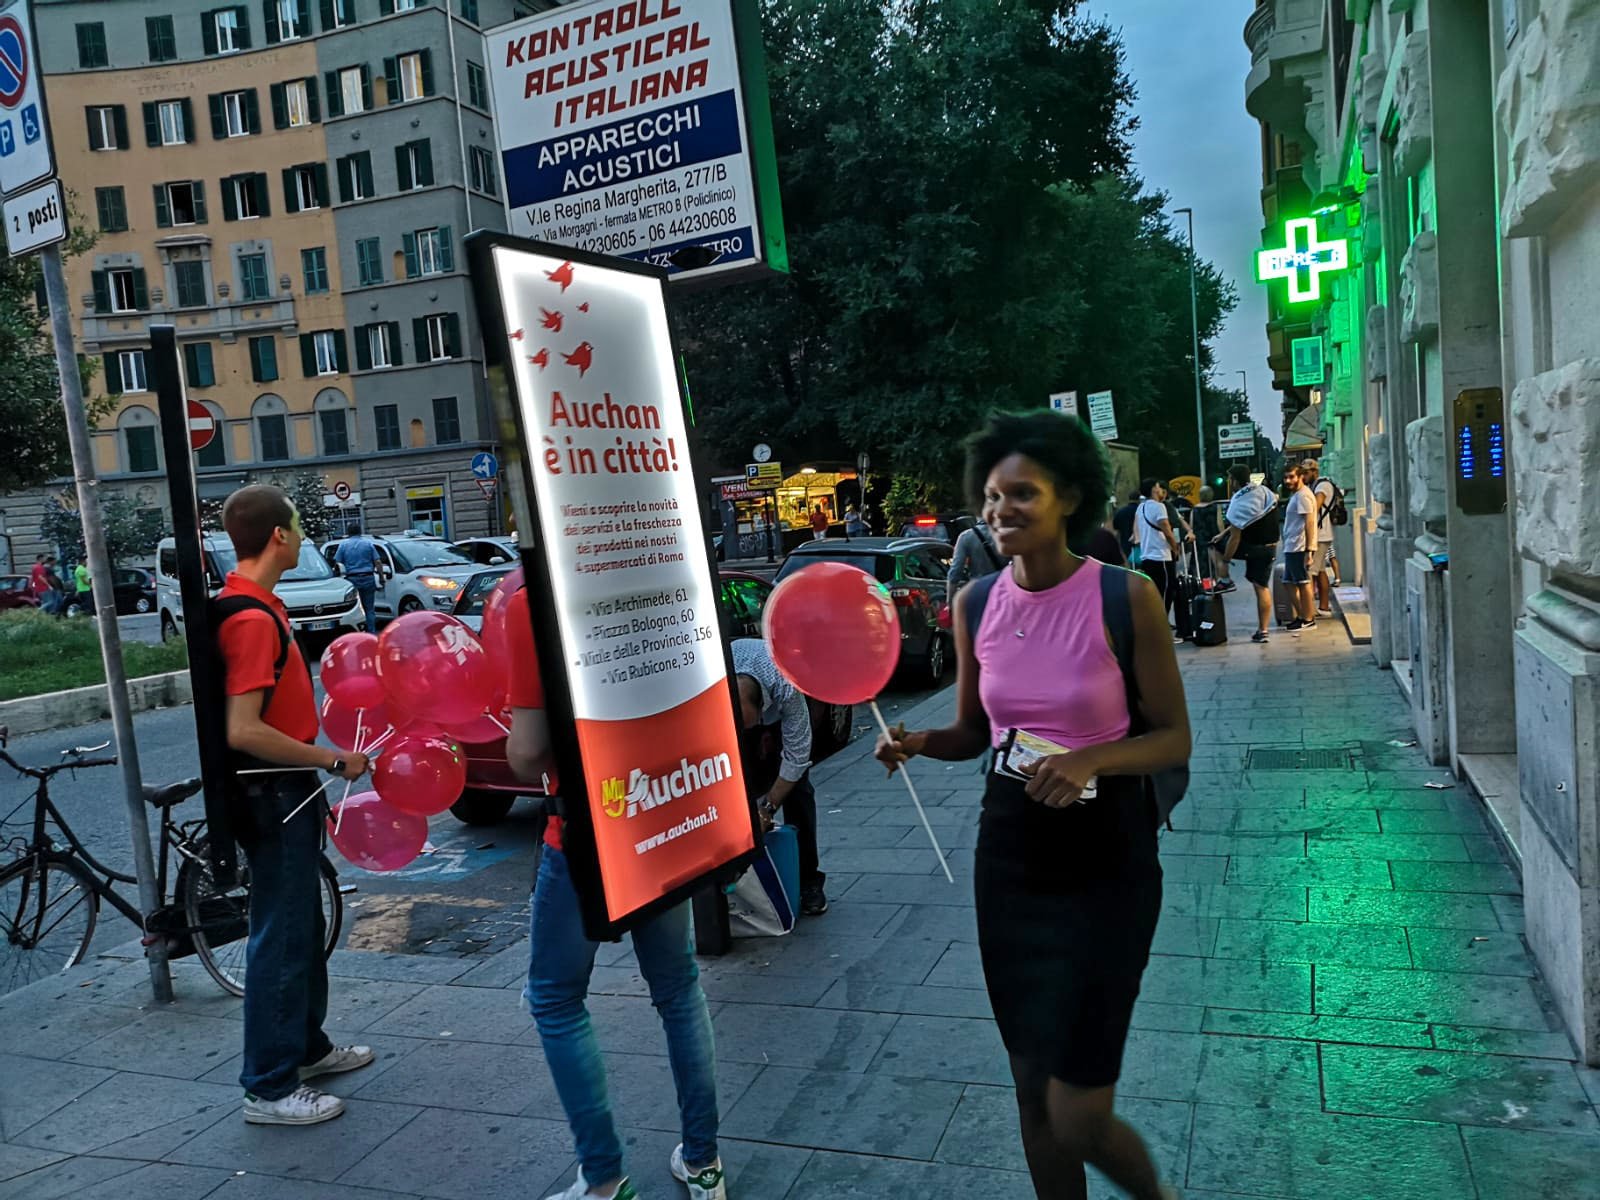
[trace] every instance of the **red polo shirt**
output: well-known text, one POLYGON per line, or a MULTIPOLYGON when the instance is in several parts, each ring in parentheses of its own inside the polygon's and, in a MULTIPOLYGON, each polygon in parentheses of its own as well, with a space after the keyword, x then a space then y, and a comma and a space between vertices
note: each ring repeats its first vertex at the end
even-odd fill
MULTIPOLYGON (((261 716, 268 725, 303 743, 314 743, 320 727, 311 677, 289 622, 287 608, 278 597, 237 572, 230 572, 219 598, 244 595, 262 601, 272 609, 278 623, 290 638, 289 654, 268 706, 261 716)), ((274 688, 274 666, 282 644, 278 632, 272 628, 273 617, 257 610, 246 610, 226 620, 217 635, 224 662, 227 695, 233 696, 274 688)))
MULTIPOLYGON (((536 654, 526 589, 514 593, 506 607, 506 627, 509 668, 508 702, 513 709, 544 709, 545 701, 536 654)), ((547 823, 544 839, 546 845, 557 850, 562 850, 563 819, 552 816, 547 823)))

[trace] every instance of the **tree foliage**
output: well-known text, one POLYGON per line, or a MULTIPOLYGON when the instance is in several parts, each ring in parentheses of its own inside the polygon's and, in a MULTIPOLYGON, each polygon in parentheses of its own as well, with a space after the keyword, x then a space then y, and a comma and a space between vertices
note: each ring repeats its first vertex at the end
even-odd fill
MULTIPOLYGON (((867 449, 878 468, 913 477, 947 493, 957 474, 961 438, 993 407, 1038 407, 1055 390, 1114 391, 1123 440, 1138 444, 1151 471, 1193 469, 1195 440, 1187 248, 1162 214, 1166 197, 1148 194, 1129 166, 1134 88, 1123 69, 1121 46, 1108 25, 1082 16, 1076 0, 766 0, 765 31, 792 274, 755 284, 693 295, 683 305, 684 342, 703 440, 714 459, 739 464, 754 440, 767 440, 789 459, 845 458, 867 449)), ((1234 300, 1229 285, 1204 262, 1198 276, 1202 338, 1213 337, 1234 300)))
MULTIPOLYGON (((140 508, 129 496, 119 494, 101 495, 101 509, 109 556, 113 566, 132 560, 147 559, 153 555, 161 538, 167 533, 165 517, 159 509, 140 508)), ((46 505, 40 527, 41 538, 58 550, 64 561, 81 562, 86 558, 81 511, 76 507, 68 507, 63 496, 58 503, 46 505)))

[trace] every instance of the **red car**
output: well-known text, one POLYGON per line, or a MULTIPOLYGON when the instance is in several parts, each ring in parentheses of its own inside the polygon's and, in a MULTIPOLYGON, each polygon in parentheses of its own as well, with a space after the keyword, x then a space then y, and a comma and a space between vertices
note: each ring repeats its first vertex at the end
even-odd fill
MULTIPOLYGON (((518 797, 538 797, 541 790, 518 779, 506 762, 504 740, 467 746, 468 776, 465 791, 450 811, 459 819, 471 825, 491 825, 505 818, 518 797)), ((727 630, 733 638, 761 637, 761 613, 774 585, 756 575, 730 571, 720 573, 719 601, 727 630)), ((849 744, 853 723, 853 709, 809 700, 813 730, 813 762, 820 762, 849 744)), ((453 613, 475 629, 481 622, 484 604, 496 585, 512 568, 482 570, 466 583, 453 613)))
POLYGON ((40 599, 30 591, 31 583, 29 576, 17 575, 0 576, 0 611, 23 608, 39 608, 40 599))

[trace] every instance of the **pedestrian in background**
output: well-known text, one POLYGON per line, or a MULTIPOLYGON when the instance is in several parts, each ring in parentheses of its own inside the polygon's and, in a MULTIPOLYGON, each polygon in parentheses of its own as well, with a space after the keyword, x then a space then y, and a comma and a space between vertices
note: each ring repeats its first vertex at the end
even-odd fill
MULTIPOLYGON (((1251 639, 1257 644, 1266 643, 1272 610, 1271 587, 1279 539, 1278 501, 1269 489, 1252 481, 1249 468, 1241 464, 1230 467, 1230 480, 1235 490, 1226 510, 1221 552, 1224 576, 1233 560, 1240 558, 1244 560, 1246 578, 1254 590, 1257 604, 1258 626, 1251 639)), ((1235 585, 1225 578, 1229 591, 1235 585)))
MULTIPOLYGON (((543 782, 552 814, 548 820, 531 903, 529 970, 522 1001, 536 1023, 547 1064, 574 1137, 579 1166, 576 1182, 548 1200, 638 1200, 639 1193, 623 1170, 623 1149, 607 1095, 605 1065, 585 1002, 599 944, 587 938, 564 847, 564 826, 554 773, 549 726, 525 589, 514 594, 506 610, 512 723, 506 746, 508 765, 525 782, 543 782)), ((638 964, 663 1027, 676 1090, 683 1140, 670 1154, 669 1169, 687 1187, 690 1200, 727 1200, 717 1141, 719 1124, 713 1031, 692 948, 691 902, 687 900, 636 925, 630 934, 638 964)))
POLYGON ((972 587, 956 611, 957 715, 951 726, 880 737, 875 754, 892 772, 917 755, 955 762, 999 749, 1024 730, 1068 750, 1036 760, 1023 779, 991 770, 982 805, 974 878, 979 946, 988 993, 1010 1059, 1028 1168, 1039 1197, 1086 1197, 1086 1163, 1138 1200, 1170 1198, 1139 1135, 1114 1113, 1114 1096, 1132 1013, 1161 907, 1161 870, 1157 860, 1157 805, 1147 776, 1187 761, 1191 739, 1181 677, 1169 639, 1162 597, 1150 580, 1076 556, 1069 548, 1099 525, 1110 496, 1110 467, 1104 450, 1084 424, 1049 411, 995 415, 968 444, 967 482, 983 496, 983 514, 1011 563, 986 592, 972 587), (1133 628, 1131 680, 1108 644, 1112 617, 1133 628), (1134 712, 1129 693, 1143 697, 1134 712))
POLYGON ((815 539, 821 540, 826 538, 830 522, 821 504, 817 504, 810 516, 809 521, 815 539))
POLYGON ((959 535, 955 543, 947 578, 947 602, 953 607, 961 588, 973 579, 995 572, 1003 568, 1008 561, 999 551, 987 526, 979 523, 959 535))
POLYGON ((844 522, 845 536, 849 538, 867 536, 867 529, 864 518, 856 505, 852 504, 846 507, 844 522))
POLYGON ((382 562, 375 543, 363 534, 360 522, 354 521, 349 524, 347 537, 340 545, 335 556, 335 564, 356 590, 364 611, 367 632, 376 634, 376 592, 382 581, 382 562))
POLYGON ((79 561, 73 572, 75 590, 73 600, 82 615, 91 616, 95 611, 92 577, 85 561, 79 561))
MULTIPOLYGON (((1135 527, 1137 558, 1133 564, 1154 583, 1166 609, 1170 611, 1176 591, 1176 574, 1181 553, 1181 545, 1168 514, 1165 489, 1157 479, 1147 478, 1141 483, 1140 492, 1142 498, 1135 512, 1135 527)), ((1170 631, 1176 641, 1181 641, 1174 631, 1170 631)))
POLYGON ((30 574, 29 591, 37 598, 41 611, 53 615, 58 613, 58 595, 57 586, 59 582, 54 575, 51 556, 47 554, 39 554, 30 574))
POLYGON ((1139 492, 1135 491, 1129 495, 1127 503, 1115 510, 1112 517, 1112 525, 1120 543, 1124 561, 1131 562, 1136 545, 1135 534, 1136 514, 1138 506, 1142 498, 1139 492))
POLYGON ((1333 551, 1334 529, 1331 510, 1338 490, 1332 480, 1320 476, 1320 462, 1312 457, 1302 461, 1301 468, 1305 482, 1311 489, 1316 502, 1315 539, 1311 549, 1309 567, 1315 592, 1317 615, 1331 616, 1331 579, 1329 570, 1333 551))
POLYGON ((316 745, 319 723, 311 677, 290 625, 287 608, 273 591, 283 573, 297 565, 303 538, 299 515, 282 489, 257 484, 234 491, 224 506, 223 523, 238 559, 215 603, 215 639, 223 673, 230 772, 251 771, 231 778, 237 836, 250 865, 251 883, 241 1083, 245 1090, 244 1118, 247 1123, 299 1126, 329 1121, 344 1112, 344 1100, 306 1085, 309 1079, 355 1070, 373 1062, 374 1052, 367 1046, 335 1047, 323 1029, 329 995, 320 867, 327 805, 319 797, 318 767, 351 781, 367 772, 367 757, 316 745))
POLYGON ((1191 515, 1193 536, 1197 549, 1203 547, 1203 557, 1200 568, 1204 576, 1218 581, 1218 585, 1227 581, 1227 586, 1220 589, 1224 591, 1231 590, 1232 584, 1224 579, 1226 571, 1216 542, 1220 535, 1220 515, 1221 505, 1216 501, 1214 490, 1209 486, 1203 486, 1199 493, 1199 502, 1194 508, 1191 515))
POLYGON ((1310 488, 1306 486, 1299 465, 1290 465, 1285 472, 1285 486, 1289 494, 1285 506, 1281 540, 1286 582, 1292 590, 1293 618, 1285 628, 1292 633, 1315 628, 1316 608, 1309 570, 1309 560, 1315 536, 1316 500, 1310 488))

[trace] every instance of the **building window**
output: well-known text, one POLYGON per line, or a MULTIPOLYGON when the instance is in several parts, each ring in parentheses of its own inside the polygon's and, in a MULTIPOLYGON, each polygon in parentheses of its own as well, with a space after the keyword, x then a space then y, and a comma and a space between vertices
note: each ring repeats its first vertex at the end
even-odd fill
POLYGON ((324 30, 342 28, 355 23, 354 0, 322 0, 321 5, 324 30))
POLYGON ((110 356, 116 363, 118 384, 117 391, 124 394, 148 391, 148 380, 146 372, 145 354, 143 350, 122 351, 110 356))
POLYGON ((108 66, 107 46, 103 22, 76 24, 76 31, 79 67, 84 70, 108 66))
POLYGON ((173 16, 146 17, 147 42, 150 63, 158 63, 170 61, 177 59, 173 16))
POLYGON ((457 399, 453 397, 433 398, 432 405, 435 434, 435 443, 440 444, 453 444, 461 442, 461 434, 457 399))
POLYGON ((365 327, 365 343, 370 367, 374 369, 386 368, 396 364, 391 351, 391 326, 387 323, 377 323, 365 327))
POLYGON ((384 59, 388 101, 390 104, 413 101, 432 94, 431 52, 424 50, 384 59))
POLYGON ((270 295, 265 253, 251 253, 238 255, 240 299, 247 302, 268 300, 270 295))
POLYGON ((270 211, 267 192, 267 177, 263 173, 227 177, 223 180, 224 214, 226 220, 244 220, 260 218, 269 215, 270 211))
POLYGON ((342 157, 336 161, 340 202, 345 203, 373 198, 376 194, 373 177, 370 152, 364 151, 342 157))
POLYGON ((124 106, 94 106, 86 109, 89 144, 91 151, 112 150, 124 150, 129 147, 124 106))
POLYGON ((181 181, 156 185, 154 191, 157 226, 161 228, 206 223, 207 217, 203 181, 181 181))
POLYGON ((276 339, 270 335, 249 338, 249 350, 251 362, 252 378, 255 382, 272 382, 279 378, 276 356, 276 339))
POLYGON ((350 453, 347 409, 342 408, 321 410, 319 414, 324 456, 344 456, 350 453))
POLYGON ((382 283, 384 279, 379 237, 359 239, 356 243, 359 285, 370 286, 382 283))
POLYGON ((304 291, 306 295, 324 293, 330 290, 326 251, 324 247, 304 248, 301 252, 304 283, 304 291))
POLYGON ((336 331, 318 331, 302 337, 309 337, 312 371, 308 373, 319 376, 340 374, 344 369, 343 336, 336 331))
POLYGON ((312 163, 285 168, 283 174, 286 211, 291 212, 314 210, 325 207, 328 201, 327 170, 325 163, 312 163))
POLYGON ((259 120, 255 90, 251 89, 223 94, 221 98, 222 126, 222 137, 227 138, 243 137, 259 131, 259 120))
POLYGON ((262 414, 256 418, 260 443, 262 461, 285 461, 290 459, 287 429, 286 415, 279 413, 262 414))
POLYGON ((139 283, 139 276, 143 273, 132 269, 116 269, 108 272, 110 287, 110 311, 114 313, 128 313, 138 311, 142 308, 139 283))
POLYGON ((431 186, 434 182, 430 139, 421 139, 396 146, 395 150, 398 191, 406 191, 431 186))
MULTIPOLYGON (((177 306, 181 308, 205 307, 209 303, 206 286, 204 263, 199 261, 182 261, 173 264, 177 306)), ((210 349, 208 344, 205 348, 209 360, 210 349)))
POLYGON ((128 468, 129 473, 154 472, 159 470, 155 426, 130 426, 123 430, 126 443, 128 468))
POLYGON ((475 25, 479 23, 479 7, 478 0, 459 0, 460 13, 463 19, 475 25))
POLYGON ((316 122, 320 119, 317 97, 311 81, 301 79, 273 85, 271 91, 275 128, 282 129, 303 127, 316 122))
POLYGON ((222 54, 235 53, 249 48, 248 19, 246 11, 241 8, 227 8, 214 11, 205 15, 210 18, 209 27, 211 31, 206 49, 207 53, 222 54))
POLYGON ((310 32, 305 0, 266 0, 264 11, 266 26, 266 41, 271 44, 303 38, 310 32))
POLYGON ((466 64, 466 73, 468 97, 468 103, 487 112, 490 106, 485 70, 482 65, 469 60, 466 64))
POLYGON ((183 350, 186 384, 193 388, 208 388, 215 385, 215 378, 211 344, 206 342, 185 343, 183 350))
POLYGON ((185 144, 192 140, 189 124, 187 120, 186 103, 182 101, 168 101, 157 104, 157 115, 161 145, 166 146, 185 144))
POLYGON ((418 230, 403 236, 407 274, 407 278, 447 272, 454 270, 452 240, 449 226, 418 230))
POLYGON ((492 197, 497 196, 497 180, 492 152, 484 147, 473 146, 469 148, 469 172, 472 187, 492 197))
POLYGON ((376 448, 380 451, 389 451, 402 449, 402 445, 397 406, 392 404, 374 405, 374 416, 376 439, 376 448))
POLYGON ((416 333, 418 344, 419 356, 425 348, 428 361, 449 360, 460 356, 459 316, 452 314, 436 314, 418 320, 416 333))
POLYGON ((330 74, 329 83, 329 93, 330 105, 337 104, 340 114, 358 114, 371 107, 369 74, 366 66, 352 66, 330 74))
POLYGON ((395 12, 402 12, 413 11, 416 7, 416 0, 381 0, 384 15, 395 12))
POLYGON ((120 232, 128 229, 124 189, 120 187, 95 188, 96 208, 98 217, 99 227, 102 232, 120 232))

